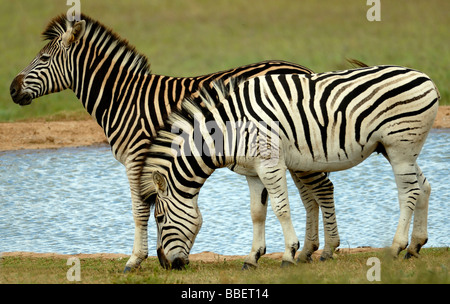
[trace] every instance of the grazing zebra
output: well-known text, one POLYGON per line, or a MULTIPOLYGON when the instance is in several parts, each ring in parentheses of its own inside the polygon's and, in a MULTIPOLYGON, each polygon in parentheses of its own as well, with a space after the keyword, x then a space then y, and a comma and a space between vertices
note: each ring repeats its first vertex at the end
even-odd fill
MULTIPOLYGON (((229 90, 219 83, 214 86, 221 96, 219 104, 204 91, 201 96, 208 109, 201 108, 191 102, 184 102, 182 111, 173 113, 169 120, 168 130, 159 131, 157 140, 150 149, 142 174, 153 178, 157 194, 155 210, 158 233, 158 254, 161 264, 165 267, 180 268, 188 262, 188 256, 202 222, 198 201, 200 188, 215 169, 236 164, 246 167, 256 173, 268 191, 273 209, 281 224, 285 240, 283 263, 294 263, 294 255, 299 245, 291 222, 285 171, 308 173, 344 170, 357 165, 374 152, 382 153, 391 164, 397 185, 400 205, 400 218, 391 249, 394 256, 407 247, 409 226, 413 211, 415 215, 411 243, 406 254, 417 256, 420 249, 427 241, 427 217, 430 186, 416 162, 437 113, 439 92, 429 77, 419 71, 397 66, 376 66, 364 68, 309 75, 267 75, 250 79, 229 90)), ((141 178, 143 183, 149 178, 141 178)))
MULTIPOLYGON (((16 76, 11 84, 10 91, 13 101, 20 105, 28 105, 34 99, 47 94, 61 91, 68 88, 72 89, 88 113, 92 115, 103 129, 115 158, 125 166, 131 192, 133 217, 135 222, 135 234, 132 254, 126 265, 125 271, 138 267, 148 254, 147 227, 152 197, 142 198, 140 187, 141 171, 145 154, 165 119, 174 107, 179 107, 184 97, 193 95, 203 86, 208 86, 213 80, 226 79, 233 77, 249 78, 265 74, 295 73, 310 74, 311 70, 299 65, 282 61, 266 61, 212 74, 196 77, 179 78, 152 74, 147 58, 139 53, 124 40, 97 21, 82 14, 80 21, 68 21, 65 14, 53 19, 43 33, 43 37, 49 41, 29 65, 16 76)), ((234 170, 247 176, 251 194, 252 215, 255 223, 255 234, 260 241, 255 245, 254 256, 262 254, 266 248, 260 244, 264 238, 264 225, 267 197, 267 192, 261 184, 243 168, 235 167, 234 170)), ((314 196, 314 191, 308 183, 301 190, 301 195, 309 198, 314 196)), ((310 236, 309 247, 317 249, 317 233, 310 236)), ((316 210, 321 198, 307 202, 309 209, 316 210)), ((317 219, 308 219, 308 225, 312 227, 310 231, 317 231, 317 219)), ((326 174, 320 174, 327 180, 326 174)))

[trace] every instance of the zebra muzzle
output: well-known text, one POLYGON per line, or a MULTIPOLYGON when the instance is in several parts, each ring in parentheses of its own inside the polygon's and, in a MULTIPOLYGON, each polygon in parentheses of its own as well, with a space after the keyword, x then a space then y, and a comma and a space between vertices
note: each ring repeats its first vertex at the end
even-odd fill
POLYGON ((32 98, 30 94, 27 93, 22 91, 22 87, 24 76, 25 75, 20 74, 15 77, 10 86, 10 94, 14 102, 15 103, 21 105, 21 106, 28 105, 32 102, 32 98))
POLYGON ((168 269, 183 270, 185 265, 189 265, 189 261, 187 258, 183 257, 178 257, 174 258, 172 262, 167 258, 162 247, 157 248, 157 254, 160 264, 164 269, 168 269))
POLYGON ((189 264, 189 260, 187 260, 183 258, 177 257, 177 259, 176 257, 172 263, 172 269, 180 270, 184 269, 184 266, 188 264, 189 264))

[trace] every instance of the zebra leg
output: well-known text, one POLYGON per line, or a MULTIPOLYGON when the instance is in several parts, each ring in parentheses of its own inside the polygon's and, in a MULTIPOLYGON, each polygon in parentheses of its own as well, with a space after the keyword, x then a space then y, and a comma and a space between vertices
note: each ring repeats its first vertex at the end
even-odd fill
POLYGON ((306 216, 305 239, 304 244, 298 258, 298 262, 308 262, 312 261, 311 257, 312 253, 316 251, 319 247, 319 233, 318 229, 319 215, 319 206, 313 194, 301 181, 297 174, 290 170, 290 173, 296 186, 299 191, 302 202, 306 211, 306 216))
POLYGON ((295 254, 299 247, 299 242, 292 224, 288 195, 286 179, 286 168, 274 167, 263 167, 258 174, 260 176, 261 180, 268 192, 272 208, 278 219, 282 227, 285 243, 285 251, 282 260, 282 266, 286 266, 297 263, 294 261, 295 254))
POLYGON ((414 213, 413 229, 411 237, 411 242, 408 248, 406 253, 405 258, 415 257, 419 257, 419 252, 422 246, 426 243, 428 239, 427 228, 428 206, 429 198, 431 191, 431 187, 416 162, 415 166, 418 182, 420 189, 420 193, 415 206, 414 213))
POLYGON ((325 244, 320 259, 322 261, 332 259, 334 251, 340 244, 334 201, 334 186, 326 173, 321 173, 309 177, 309 182, 305 181, 304 177, 300 177, 301 181, 307 185, 314 194, 315 198, 321 208, 324 228, 325 244))
POLYGON ((319 248, 318 228, 319 214, 318 208, 321 207, 324 228, 325 244, 320 260, 332 259, 334 250, 339 246, 340 242, 334 205, 334 187, 332 183, 329 179, 326 173, 320 172, 315 173, 301 172, 291 172, 291 175, 300 193, 307 214, 307 218, 305 238, 305 243, 299 257, 300 262, 310 261, 312 253, 319 248))
POLYGON ((132 254, 125 266, 124 273, 128 272, 132 269, 138 268, 144 259, 145 260, 148 256, 148 220, 149 216, 142 216, 142 213, 150 213, 149 205, 140 201, 133 201, 132 209, 135 225, 135 232, 133 249, 132 254), (144 210, 147 209, 147 212, 144 210))
POLYGON ((393 169, 397 186, 400 210, 400 214, 398 226, 391 247, 393 257, 397 257, 400 252, 408 246, 408 234, 412 216, 417 202, 420 196, 420 189, 417 176, 415 169, 415 162, 408 163, 406 162, 396 163, 390 156, 391 165, 393 169))
POLYGON ((148 223, 150 212, 150 205, 142 200, 139 194, 139 188, 135 182, 136 178, 135 179, 136 174, 129 174, 129 170, 127 172, 130 184, 131 195, 132 203, 132 211, 135 224, 135 232, 133 250, 131 256, 127 262, 125 267, 124 272, 128 272, 132 269, 138 268, 142 262, 142 261, 146 259, 148 255, 148 223))
POLYGON ((418 255, 419 248, 427 241, 427 228, 428 200, 431 189, 422 172, 416 162, 424 143, 429 130, 431 128, 432 120, 422 120, 418 125, 409 125, 408 130, 414 130, 416 131, 407 133, 399 132, 393 132, 387 133, 390 129, 385 130, 384 136, 380 136, 384 150, 383 154, 389 161, 393 170, 397 187, 400 210, 400 214, 398 226, 391 246, 391 250, 394 257, 397 257, 400 252, 408 246, 408 234, 413 212, 414 214, 414 232, 412 238, 412 242, 409 248, 407 256, 414 255, 418 255), (419 125, 423 123, 427 123, 424 125, 419 125))
POLYGON ((265 221, 266 221, 268 193, 261 181, 258 177, 246 176, 250 192, 250 204, 253 227, 253 241, 251 251, 244 261, 243 269, 248 269, 252 267, 256 267, 258 259, 266 253, 265 236, 265 221))

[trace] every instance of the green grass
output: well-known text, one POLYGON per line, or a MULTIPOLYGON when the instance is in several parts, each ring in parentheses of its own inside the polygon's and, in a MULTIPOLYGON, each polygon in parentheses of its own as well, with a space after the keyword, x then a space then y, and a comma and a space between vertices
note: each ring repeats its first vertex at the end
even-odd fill
MULTIPOLYGON (((450 20, 448 16, 450 2, 446 0, 431 0, 427 1, 411 0, 381 1, 381 22, 369 22, 366 18, 367 6, 366 1, 356 0, 256 1, 221 0, 215 1, 200 0, 190 1, 143 1, 130 1, 93 1, 81 1, 82 11, 112 28, 121 36, 127 39, 141 52, 148 56, 154 73, 176 76, 194 76, 268 59, 280 59, 300 63, 318 72, 349 68, 345 58, 356 58, 370 65, 389 64, 408 66, 427 73, 436 83, 442 96, 441 104, 450 104, 450 93, 448 85, 450 81, 450 42, 449 38, 450 20)), ((31 105, 23 108, 13 104, 9 95, 9 86, 14 76, 24 68, 44 45, 40 35, 50 19, 68 9, 64 1, 41 0, 37 1, 8 1, 2 4, 0 23, 2 64, 0 72, 0 121, 12 121, 40 117, 52 116, 61 112, 84 111, 72 92, 64 92, 40 98, 31 105)))
MULTIPOLYGON (((407 260, 401 258, 393 260, 386 257, 383 251, 350 254, 336 253, 334 260, 323 262, 316 260, 308 264, 301 264, 287 268, 280 268, 280 261, 262 257, 259 262, 259 268, 247 271, 241 270, 243 260, 228 261, 212 263, 192 262, 183 271, 173 271, 161 269, 156 257, 149 258, 143 262, 140 269, 127 274, 122 274, 126 259, 109 260, 93 258, 81 259, 80 264, 81 283, 86 284, 122 283, 143 284, 300 284, 304 283, 331 284, 369 283, 396 284, 400 283, 429 284, 450 284, 449 272, 450 264, 448 248, 424 248, 419 259, 414 258, 407 260), (369 257, 377 257, 380 261, 380 281, 368 282, 367 273, 372 266, 366 264, 369 257)), ((59 258, 42 258, 2 257, 0 267, 0 283, 26 283, 35 284, 72 283, 67 280, 66 275, 71 266, 66 266, 67 260, 59 258)))

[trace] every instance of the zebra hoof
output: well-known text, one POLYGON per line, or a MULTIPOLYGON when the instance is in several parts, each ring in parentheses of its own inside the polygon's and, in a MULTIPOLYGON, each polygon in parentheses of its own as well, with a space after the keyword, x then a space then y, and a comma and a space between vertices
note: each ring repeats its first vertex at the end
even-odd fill
POLYGON ((331 255, 322 255, 319 260, 322 262, 330 260, 333 260, 333 256, 331 255))
POLYGON ((329 260, 333 260, 333 257, 323 257, 321 256, 319 260, 322 262, 328 261, 329 260))
MULTIPOLYGON (((409 259, 413 257, 420 258, 420 256, 419 252, 422 246, 422 245, 416 243, 415 245, 411 244, 407 249, 407 251, 404 257, 404 259, 409 259)), ((423 243, 424 244, 426 243, 426 239, 423 243)))
POLYGON ((296 264, 295 263, 287 261, 282 261, 281 266, 281 268, 287 268, 292 266, 296 264))
POLYGON ((246 263, 244 261, 243 267, 242 265, 242 270, 247 270, 256 269, 257 267, 257 266, 252 264, 246 263))
POLYGON ((305 256, 300 255, 297 259, 297 263, 312 263, 313 261, 312 256, 311 258, 311 254, 309 254, 305 256))
POLYGON ((404 257, 405 260, 412 258, 418 258, 421 256, 417 253, 412 253, 408 251, 408 253, 407 251, 404 257))
POLYGON ((128 266, 125 266, 123 273, 125 273, 123 274, 131 272, 131 270, 132 268, 128 266))

